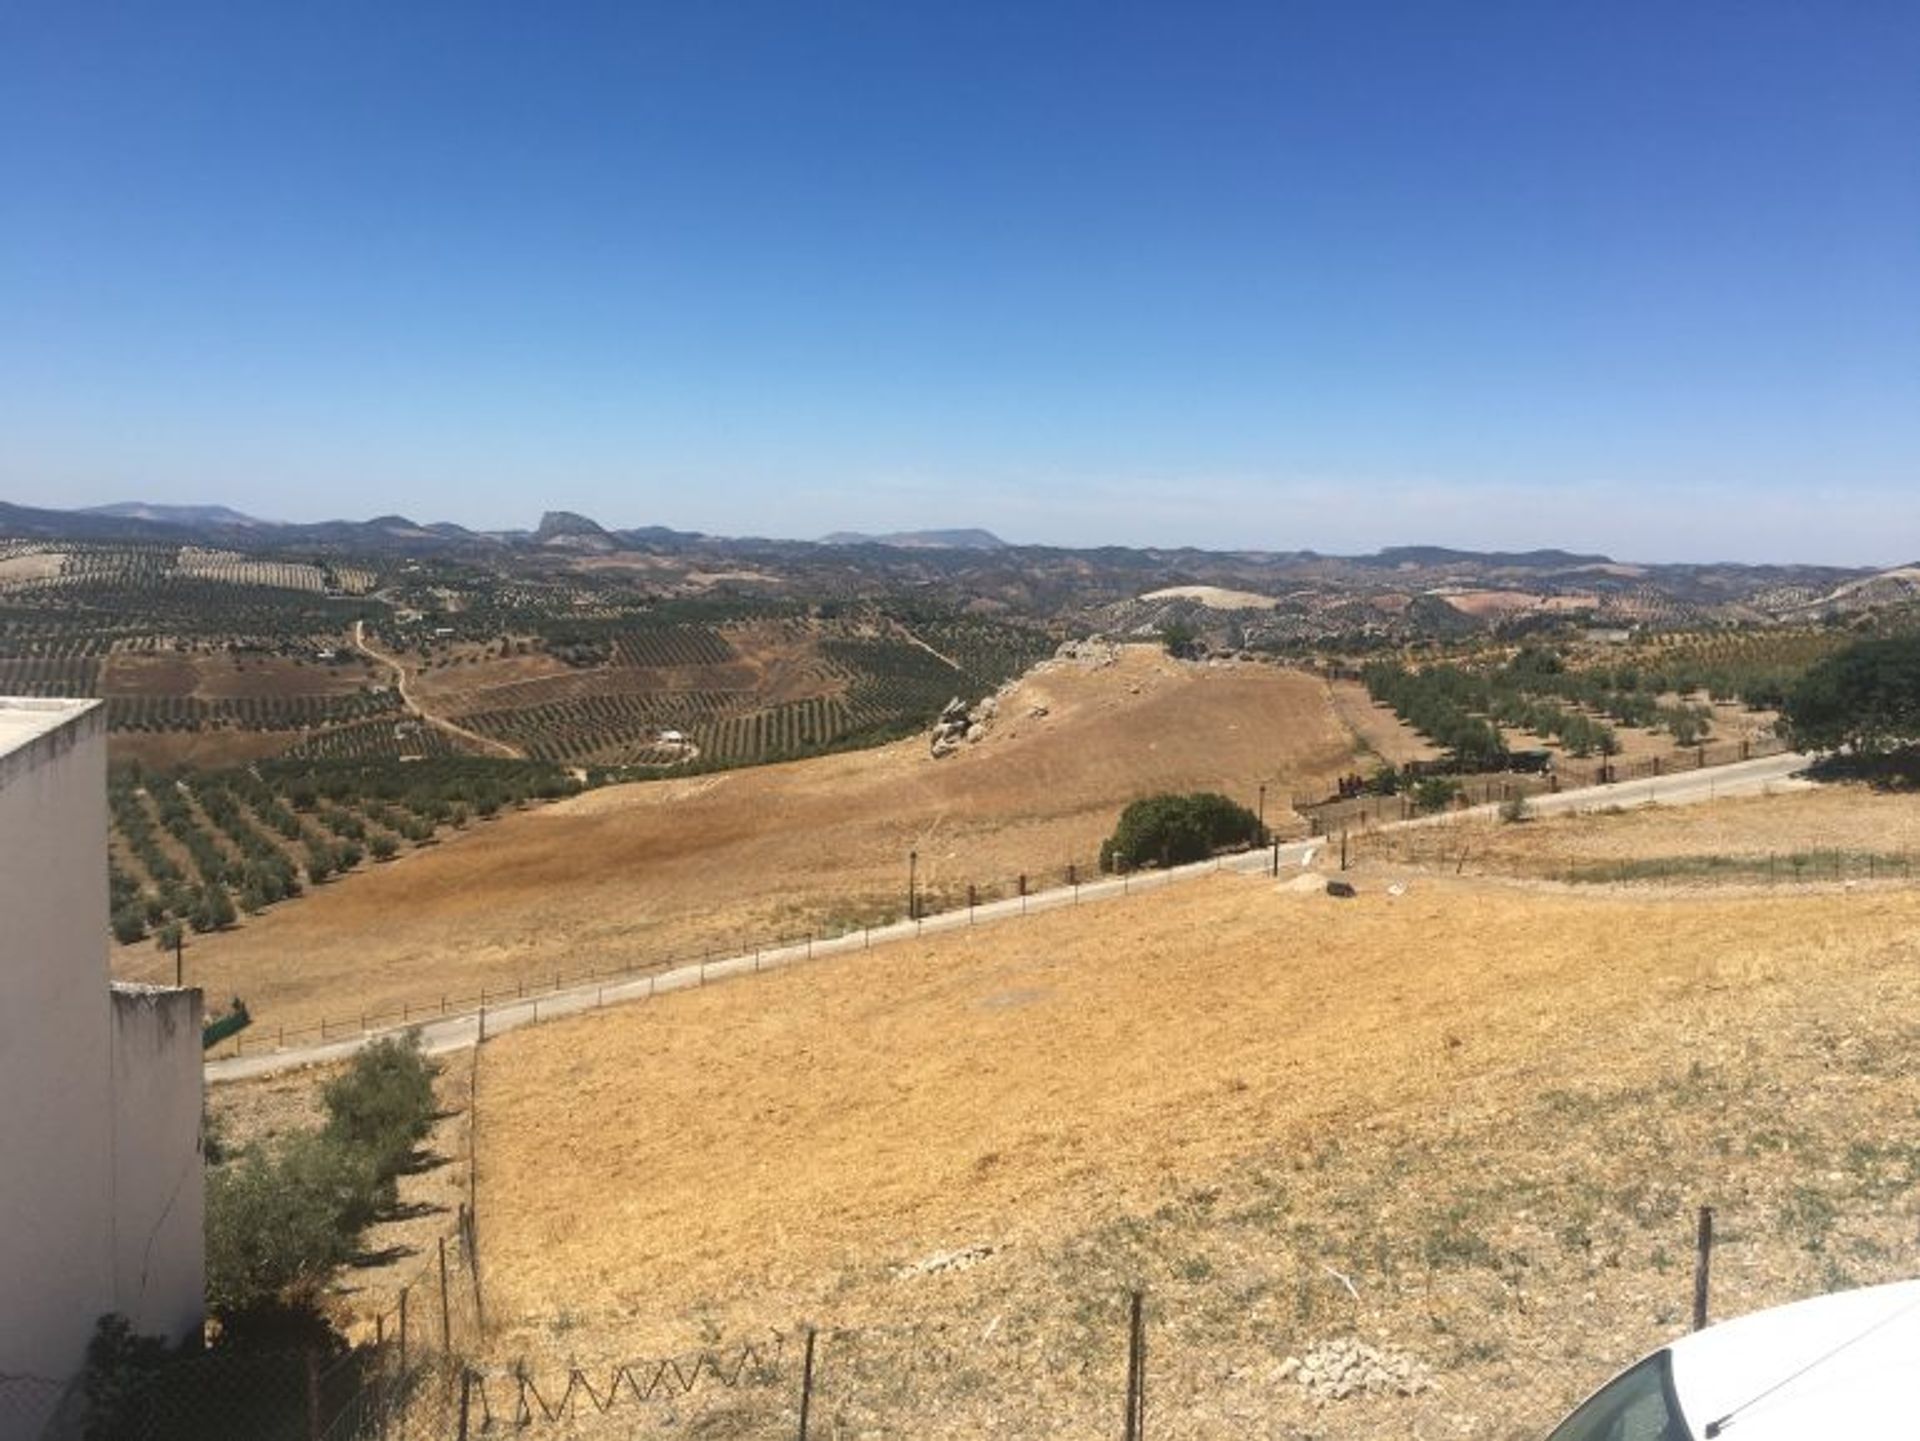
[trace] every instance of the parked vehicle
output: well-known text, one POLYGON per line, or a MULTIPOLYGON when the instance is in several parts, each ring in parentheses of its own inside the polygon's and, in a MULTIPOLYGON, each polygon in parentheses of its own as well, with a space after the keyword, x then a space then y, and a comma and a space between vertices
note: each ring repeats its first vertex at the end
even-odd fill
POLYGON ((1754 1313, 1693 1333, 1651 1354, 1610 1381, 1551 1432, 1548 1441, 1698 1441, 1725 1436, 1735 1441, 1811 1441, 1815 1438, 1912 1436, 1920 1434, 1920 1280, 1837 1293, 1754 1313))

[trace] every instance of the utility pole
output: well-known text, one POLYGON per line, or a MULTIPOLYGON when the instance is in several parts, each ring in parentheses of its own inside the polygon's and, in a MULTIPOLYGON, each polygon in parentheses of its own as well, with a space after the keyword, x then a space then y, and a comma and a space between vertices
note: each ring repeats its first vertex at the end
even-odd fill
POLYGON ((908 920, 918 920, 917 897, 917 849, 909 849, 909 899, 908 920))

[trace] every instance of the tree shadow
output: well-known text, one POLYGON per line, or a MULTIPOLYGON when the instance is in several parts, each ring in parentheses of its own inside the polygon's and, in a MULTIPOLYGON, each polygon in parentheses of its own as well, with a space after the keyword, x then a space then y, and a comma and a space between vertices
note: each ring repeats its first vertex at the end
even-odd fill
POLYGON ((1920 747, 1907 747, 1880 754, 1863 754, 1848 752, 1834 752, 1819 758, 1804 773, 1811 779, 1821 782, 1864 782, 1878 792, 1903 792, 1920 790, 1920 747))
POLYGON ((425 1201, 402 1202, 381 1212, 377 1218, 377 1224, 406 1221, 429 1215, 443 1215, 448 1213, 450 1208, 445 1203, 425 1201))
POLYGON ((346 1265, 353 1269, 364 1270, 379 1269, 420 1254, 420 1248, 411 1244, 397 1243, 386 1247, 360 1251, 347 1260, 346 1265))

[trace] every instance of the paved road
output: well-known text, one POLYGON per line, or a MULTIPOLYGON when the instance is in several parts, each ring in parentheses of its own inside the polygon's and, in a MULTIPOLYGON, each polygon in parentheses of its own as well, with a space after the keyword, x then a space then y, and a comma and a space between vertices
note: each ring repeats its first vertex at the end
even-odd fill
MULTIPOLYGON (((424 1048, 433 1055, 472 1047, 481 1038, 531 1024, 829 956, 1152 890, 1221 870, 1253 875, 1277 867, 1305 866, 1328 841, 1315 838, 1176 868, 1058 888, 834 938, 797 943, 698 964, 688 964, 634 978, 587 984, 419 1025, 424 1048)), ((1807 755, 1789 754, 1621 784, 1585 788, 1532 798, 1536 813, 1550 814, 1646 804, 1675 805, 1804 788, 1811 784, 1794 774, 1810 763, 1807 755)), ((207 1062, 208 1082, 238 1080, 349 1056, 371 1038, 360 1033, 340 1041, 207 1062)), ((1498 806, 1392 823, 1383 828, 1431 826, 1492 817, 1498 806)), ((391 1027, 371 1035, 390 1034, 406 1028, 391 1027)))

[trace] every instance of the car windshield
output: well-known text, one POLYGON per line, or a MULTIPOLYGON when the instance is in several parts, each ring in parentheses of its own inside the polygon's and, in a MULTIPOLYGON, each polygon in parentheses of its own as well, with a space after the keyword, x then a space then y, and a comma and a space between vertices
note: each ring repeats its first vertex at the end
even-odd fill
POLYGON ((1669 1353, 1664 1349, 1624 1373, 1593 1396, 1551 1433, 1547 1441, 1692 1441, 1692 1436, 1681 1416, 1672 1392, 1669 1353))

